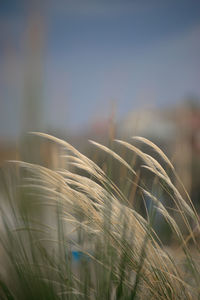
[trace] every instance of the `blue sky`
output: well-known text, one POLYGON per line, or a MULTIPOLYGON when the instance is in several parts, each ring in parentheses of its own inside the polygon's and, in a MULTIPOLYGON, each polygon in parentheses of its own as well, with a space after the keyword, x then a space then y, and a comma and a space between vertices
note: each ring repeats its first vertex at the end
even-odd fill
MULTIPOLYGON (((200 97, 200 1, 190 0, 67 0, 47 0, 37 7, 42 18, 44 42, 41 63, 42 78, 41 107, 43 118, 43 128, 68 128, 77 129, 82 128, 97 117, 108 116, 112 101, 116 101, 116 106, 118 118, 122 118, 131 110, 142 107, 165 107, 181 101, 190 94, 200 97)), ((0 70, 0 86, 1 90, 0 99, 0 136, 14 136, 19 133, 22 115, 22 108, 24 101, 24 75, 27 63, 26 54, 26 35, 31 8, 26 1, 16 1, 2 0, 0 6, 0 24, 2 29, 0 35, 0 64, 4 66, 0 70), (7 51, 7 47, 12 50, 7 51)))

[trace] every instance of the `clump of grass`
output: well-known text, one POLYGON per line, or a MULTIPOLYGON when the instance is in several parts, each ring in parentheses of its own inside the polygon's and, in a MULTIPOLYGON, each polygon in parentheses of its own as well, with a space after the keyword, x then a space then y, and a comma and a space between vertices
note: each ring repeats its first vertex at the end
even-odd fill
POLYGON ((138 191, 139 198, 143 201, 147 196, 150 200, 146 220, 133 206, 123 189, 119 188, 108 175, 94 162, 82 154, 69 143, 49 135, 41 133, 34 133, 39 136, 50 140, 61 146, 66 153, 62 157, 66 162, 66 166, 61 169, 50 169, 43 166, 21 161, 16 161, 11 163, 17 170, 6 178, 4 170, 4 190, 7 186, 7 205, 2 204, 1 209, 2 230, 1 237, 1 258, 4 262, 4 268, 0 275, 0 299, 125 299, 200 299, 200 280, 199 263, 192 255, 188 242, 188 235, 193 241, 193 245, 199 256, 199 250, 193 231, 192 222, 198 229, 199 225, 198 216, 187 193, 183 191, 178 191, 171 178, 177 176, 171 163, 164 153, 153 143, 145 139, 136 137, 137 141, 144 143, 153 148, 159 157, 159 161, 130 143, 122 141, 115 141, 122 147, 126 147, 140 158, 142 162, 140 169, 145 169, 153 182, 150 188, 135 169, 133 165, 128 162, 117 153, 107 147, 94 142, 92 144, 121 164, 127 169, 126 178, 128 186, 133 185, 138 191), (169 225, 176 238, 176 246, 183 254, 182 263, 167 251, 154 230, 155 221, 157 213, 161 215, 169 225), (159 196, 154 193, 157 188, 170 197, 173 204, 170 209, 164 205, 159 196), (185 225, 187 236, 183 232, 176 219, 177 214, 185 225), (166 166, 165 170, 162 164, 162 159, 166 166))

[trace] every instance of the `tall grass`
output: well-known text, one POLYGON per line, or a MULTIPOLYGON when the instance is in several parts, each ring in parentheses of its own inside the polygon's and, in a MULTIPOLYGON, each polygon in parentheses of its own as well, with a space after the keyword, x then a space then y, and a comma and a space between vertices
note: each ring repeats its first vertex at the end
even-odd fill
MULTIPOLYGON (((200 299, 200 265, 198 260, 199 250, 193 228, 199 228, 199 219, 191 200, 184 188, 179 192, 172 181, 177 175, 173 166, 164 153, 153 143, 143 138, 134 138, 139 142, 153 149, 157 159, 144 152, 132 144, 119 140, 114 141, 121 147, 127 148, 133 155, 139 157, 140 163, 136 171, 135 158, 130 162, 113 150, 95 142, 91 143, 109 156, 112 163, 107 169, 111 171, 115 163, 126 168, 126 184, 121 188, 97 164, 82 154, 67 142, 43 133, 34 133, 42 138, 48 139, 62 147, 65 153, 61 158, 63 168, 51 169, 43 166, 21 161, 10 162, 10 168, 3 170, 1 176, 5 200, 1 206, 1 216, 2 226, 0 239, 1 243, 0 256, 2 263, 2 268, 0 272, 0 293, 1 299, 138 299, 200 299), (155 227, 161 225, 155 220, 159 214, 168 226, 173 234, 178 256, 169 253, 168 248, 162 245, 162 236, 158 236, 155 227), (130 200, 130 195, 137 196, 146 208, 146 219, 136 210, 134 198, 130 200), (161 195, 170 198, 170 207, 166 207, 161 199, 161 195), (163 191, 158 193, 154 191, 163 191)), ((115 176, 121 176, 118 166, 115 176)))

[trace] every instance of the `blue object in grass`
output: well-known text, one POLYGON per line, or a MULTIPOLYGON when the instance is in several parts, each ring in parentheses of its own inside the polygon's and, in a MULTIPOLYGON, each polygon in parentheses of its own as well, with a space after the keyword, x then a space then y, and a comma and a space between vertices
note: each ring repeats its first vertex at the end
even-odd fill
POLYGON ((76 250, 72 251, 72 256, 73 260, 78 262, 79 261, 82 259, 87 259, 88 261, 89 257, 89 256, 85 254, 81 251, 74 251, 76 250))

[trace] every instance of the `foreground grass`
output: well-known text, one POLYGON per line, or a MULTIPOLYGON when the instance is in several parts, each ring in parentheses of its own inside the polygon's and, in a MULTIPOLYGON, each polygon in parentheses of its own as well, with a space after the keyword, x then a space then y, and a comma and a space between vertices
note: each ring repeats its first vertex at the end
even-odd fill
MULTIPOLYGON (((193 229, 198 231, 199 225, 198 215, 184 187, 178 192, 171 178, 179 180, 172 164, 163 152, 154 144, 143 138, 136 137, 135 140, 153 149, 158 160, 145 153, 135 146, 123 141, 116 141, 120 147, 126 148, 140 159, 139 170, 135 170, 134 160, 129 162, 116 152, 98 143, 91 142, 119 165, 126 169, 126 184, 121 188, 113 182, 111 174, 113 164, 109 166, 107 174, 96 164, 66 142, 46 134, 35 133, 43 138, 49 139, 62 147, 65 153, 61 160, 67 163, 58 169, 49 169, 42 166, 21 161, 16 161, 11 163, 12 172, 4 171, 2 180, 6 202, 2 203, 1 210, 2 231, 0 240, 1 244, 0 258, 2 262, 2 269, 0 273, 0 293, 1 299, 123 299, 200 299, 200 278, 199 263, 191 252, 188 242, 192 240, 193 244, 192 250, 199 256, 199 250, 193 229), (158 237, 155 230, 155 223, 158 213, 168 225, 176 242, 176 247, 182 254, 181 261, 168 252, 162 245, 162 236, 158 237), (139 199, 144 202, 147 218, 143 217, 136 208, 133 201, 136 194, 139 199), (171 199, 171 205, 167 208, 161 200, 161 194, 171 199), (142 169, 146 170, 147 175, 143 178, 141 173, 142 169), (133 198, 130 202, 130 193, 133 198), (158 195, 158 190, 163 192, 158 195)), ((122 173, 118 172, 119 178, 122 173)))

